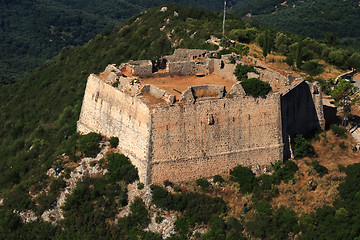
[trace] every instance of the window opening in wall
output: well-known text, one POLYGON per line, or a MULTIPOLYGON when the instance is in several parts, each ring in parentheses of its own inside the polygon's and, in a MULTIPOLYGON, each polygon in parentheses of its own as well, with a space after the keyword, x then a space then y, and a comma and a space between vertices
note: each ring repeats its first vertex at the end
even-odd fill
POLYGON ((152 71, 153 73, 157 72, 162 71, 162 72, 166 70, 167 66, 167 59, 161 58, 160 59, 154 60, 152 62, 152 71))
POLYGON ((225 65, 223 60, 221 60, 221 64, 220 68, 223 69, 224 69, 224 67, 225 65))
POLYGON ((212 114, 209 114, 208 117, 208 125, 214 125, 214 118, 212 114))

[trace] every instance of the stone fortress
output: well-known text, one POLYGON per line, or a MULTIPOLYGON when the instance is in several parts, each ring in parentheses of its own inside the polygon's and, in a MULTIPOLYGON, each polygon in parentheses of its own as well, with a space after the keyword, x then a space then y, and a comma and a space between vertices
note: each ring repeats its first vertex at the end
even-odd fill
POLYGON ((88 79, 78 125, 78 131, 83 134, 96 132, 108 137, 115 136, 119 138, 119 150, 130 158, 133 164, 138 168, 140 181, 146 184, 159 183, 168 180, 175 182, 193 180, 202 177, 209 177, 226 172, 239 165, 249 166, 260 171, 276 161, 288 158, 291 153, 290 140, 297 134, 308 135, 325 125, 320 84, 305 82, 302 78, 283 75, 260 64, 254 66, 258 73, 248 73, 249 77, 257 77, 264 81, 269 82, 273 91, 262 97, 247 96, 242 87, 233 74, 236 65, 230 62, 235 60, 240 63, 238 55, 223 55, 221 59, 213 58, 216 53, 204 50, 176 49, 173 55, 162 57, 158 62, 146 61, 130 61, 119 66, 109 65, 103 73, 90 75, 88 79))

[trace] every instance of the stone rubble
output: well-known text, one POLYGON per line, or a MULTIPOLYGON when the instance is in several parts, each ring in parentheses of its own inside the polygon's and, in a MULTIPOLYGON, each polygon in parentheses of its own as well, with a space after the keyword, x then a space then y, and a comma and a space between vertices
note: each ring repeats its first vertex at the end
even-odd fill
POLYGON ((32 222, 37 220, 38 218, 35 213, 34 211, 30 210, 20 212, 15 210, 14 209, 13 213, 17 214, 20 218, 23 223, 27 223, 32 222))
MULTIPOLYGON (((110 143, 106 142, 100 153, 94 158, 83 158, 74 171, 70 173, 70 179, 63 178, 66 182, 66 188, 60 193, 60 197, 57 200, 55 207, 52 209, 47 210, 42 214, 41 218, 45 221, 55 224, 59 221, 64 218, 63 214, 63 210, 61 208, 65 203, 68 196, 70 196, 76 187, 78 182, 82 180, 86 176, 92 177, 100 175, 104 175, 108 170, 104 169, 98 164, 92 167, 90 164, 92 162, 97 162, 105 156, 108 151, 110 143)), ((55 176, 55 172, 52 168, 47 171, 47 175, 57 177, 64 173, 61 173, 57 176, 55 176)), ((99 144, 104 144, 103 142, 99 144)))
POLYGON ((145 231, 149 231, 154 232, 161 234, 164 239, 169 237, 173 234, 175 234, 175 222, 177 219, 179 214, 174 211, 166 211, 158 208, 157 209, 155 205, 151 204, 152 199, 152 195, 151 191, 150 186, 146 186, 140 190, 137 187, 140 181, 136 181, 133 183, 128 185, 128 205, 122 208, 120 212, 117 214, 116 219, 128 216, 130 213, 130 205, 136 198, 140 197, 143 201, 148 209, 149 209, 151 222, 145 230, 145 231), (156 217, 160 215, 163 219, 160 224, 156 222, 156 217))

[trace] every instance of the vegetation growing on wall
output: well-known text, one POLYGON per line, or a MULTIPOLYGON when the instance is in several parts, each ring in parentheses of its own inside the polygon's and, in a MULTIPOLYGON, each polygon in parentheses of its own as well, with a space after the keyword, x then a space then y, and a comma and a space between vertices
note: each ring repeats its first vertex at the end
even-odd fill
POLYGON ((241 83, 247 95, 250 95, 256 97, 260 96, 264 96, 269 93, 272 89, 269 83, 265 82, 262 81, 256 78, 251 78, 243 81, 241 83))

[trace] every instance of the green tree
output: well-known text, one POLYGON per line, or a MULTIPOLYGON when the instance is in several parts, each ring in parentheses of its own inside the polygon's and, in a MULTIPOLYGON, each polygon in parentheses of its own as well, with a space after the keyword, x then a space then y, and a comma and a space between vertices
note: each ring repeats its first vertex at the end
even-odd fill
POLYGON ((241 84, 242 86, 247 95, 250 95, 255 97, 259 96, 263 96, 269 93, 272 89, 269 83, 265 82, 262 81, 256 78, 252 78, 242 81, 241 84))
POLYGON ((348 61, 349 63, 349 67, 356 68, 354 69, 360 70, 360 53, 355 53, 353 54, 352 54, 348 61))
POLYGON ((331 51, 329 54, 329 62, 336 65, 337 66, 344 66, 347 58, 348 57, 345 51, 341 49, 339 49, 337 50, 331 51))
POLYGON ((111 137, 109 141, 112 148, 116 148, 118 146, 119 142, 119 141, 118 137, 111 137))
POLYGON ((234 71, 234 75, 236 76, 238 81, 242 81, 248 79, 247 74, 247 73, 252 72, 257 73, 257 72, 253 66, 247 65, 243 65, 240 63, 239 65, 238 63, 234 71))
POLYGON ((299 134, 294 139, 293 144, 293 148, 295 159, 303 158, 307 156, 309 156, 310 157, 315 155, 315 151, 313 147, 303 136, 299 134))
POLYGON ((314 76, 316 76, 324 72, 324 68, 322 64, 318 63, 317 61, 311 60, 310 61, 306 61, 302 67, 302 71, 303 70, 308 74, 313 77, 314 76))
POLYGON ((266 63, 266 58, 269 53, 271 53, 273 41, 273 39, 271 35, 269 30, 266 30, 264 36, 262 48, 263 56, 265 57, 265 61, 266 63))
POLYGON ((291 43, 291 38, 290 38, 285 34, 280 32, 276 34, 275 41, 275 48, 279 53, 284 55, 285 54, 288 52, 288 48, 291 43))
POLYGON ((237 166, 230 172, 231 176, 231 180, 240 184, 240 189, 242 193, 251 193, 253 190, 256 184, 256 179, 255 175, 250 168, 239 166, 237 166))
POLYGON ((236 44, 235 47, 230 47, 230 49, 233 53, 234 52, 242 57, 245 55, 245 56, 248 55, 249 51, 249 47, 245 45, 241 44, 236 44))
POLYGON ((331 46, 335 46, 339 44, 339 41, 337 35, 334 33, 329 33, 325 34, 325 41, 327 45, 331 46))
POLYGON ((351 81, 340 80, 332 92, 331 95, 334 100, 334 103, 337 108, 342 112, 343 112, 343 122, 342 120, 343 126, 351 113, 351 110, 352 106, 359 102, 360 102, 360 97, 358 91, 359 89, 350 82, 351 81))

